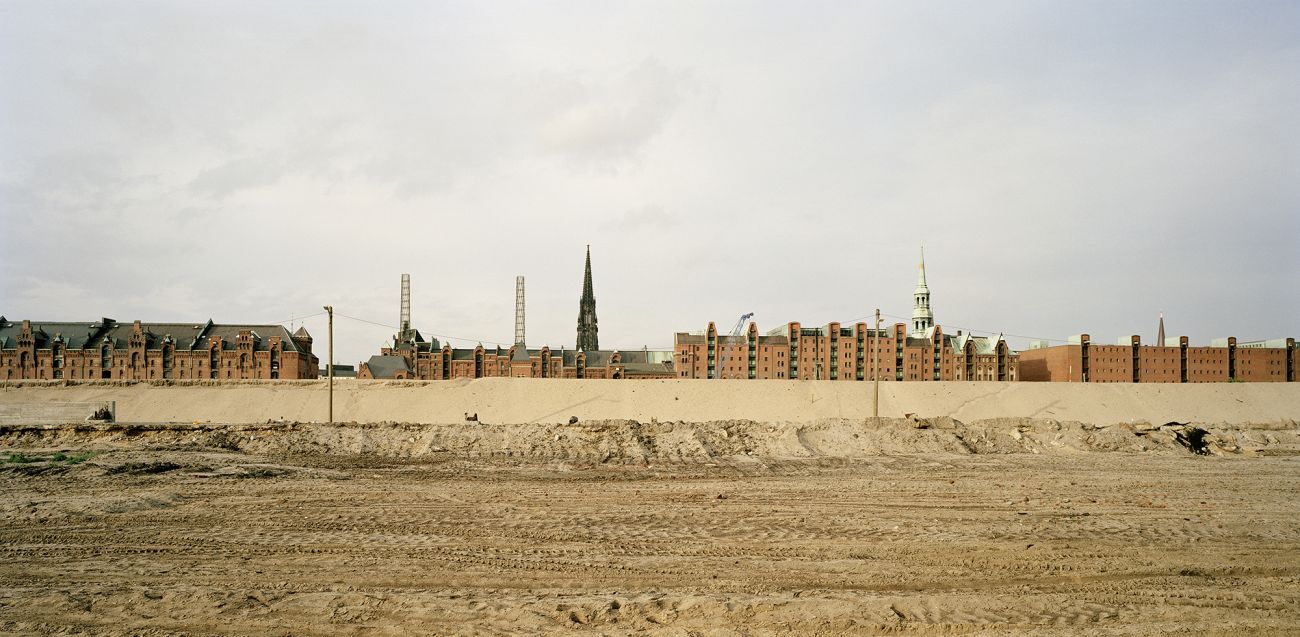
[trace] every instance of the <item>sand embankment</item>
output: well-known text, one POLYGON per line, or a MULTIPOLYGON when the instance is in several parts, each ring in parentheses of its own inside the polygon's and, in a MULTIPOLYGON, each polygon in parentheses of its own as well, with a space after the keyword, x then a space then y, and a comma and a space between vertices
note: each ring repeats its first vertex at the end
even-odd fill
MULTIPOLYGON (((335 381, 335 421, 446 424, 463 422, 465 413, 476 413, 484 423, 564 423, 573 415, 582 420, 611 419, 702 422, 707 421, 809 422, 824 419, 869 417, 872 413, 872 385, 868 383, 823 381, 597 381, 511 379, 482 379, 434 382, 368 381, 335 381)), ((901 417, 910 412, 926 418, 946 416, 968 422, 999 418, 1034 418, 1100 424, 1171 421, 1218 424, 1300 421, 1300 383, 1238 383, 1179 385, 927 382, 880 384, 881 417, 901 417)), ((146 383, 0 383, 0 403, 116 401, 119 422, 178 422, 255 423, 273 420, 316 422, 327 420, 326 381, 274 381, 266 382, 158 384, 146 383)))

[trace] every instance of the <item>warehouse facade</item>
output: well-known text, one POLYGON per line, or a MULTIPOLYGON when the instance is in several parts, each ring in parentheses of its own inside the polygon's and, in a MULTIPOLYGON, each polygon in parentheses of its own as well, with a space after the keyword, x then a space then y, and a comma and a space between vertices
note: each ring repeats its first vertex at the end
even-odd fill
POLYGON ((720 335, 711 321, 702 333, 677 333, 674 338, 674 363, 678 378, 727 379, 874 380, 891 381, 988 380, 1013 381, 1019 378, 1018 358, 1001 337, 978 337, 958 331, 955 335, 944 334, 941 326, 929 325, 914 337, 915 324, 898 323, 877 331, 860 322, 850 327, 835 322, 816 328, 806 328, 794 321, 760 336, 756 323, 750 322, 744 335, 720 335))
POLYGON ((292 334, 282 325, 215 324, 210 320, 197 324, 167 323, 121 323, 105 317, 96 322, 12 322, 0 315, 0 380, 79 379, 143 380, 194 379, 316 379, 318 360, 312 353, 312 337, 302 328, 292 334))
POLYGON ((1207 346, 1190 346, 1186 336, 1168 339, 1161 345, 1142 345, 1139 336, 1133 335, 1114 345, 1094 344, 1087 333, 1070 338, 1068 344, 1049 347, 1039 343, 1020 353, 1023 380, 1044 382, 1147 383, 1266 382, 1296 382, 1296 339, 1290 338, 1239 343, 1235 337, 1218 339, 1207 346))
POLYGON ((526 378, 627 379, 674 378, 671 357, 667 352, 641 350, 600 350, 578 351, 566 349, 554 350, 548 347, 532 348, 520 344, 507 348, 495 347, 487 348, 480 344, 473 348, 453 348, 434 339, 426 342, 418 331, 412 330, 409 340, 395 342, 394 346, 381 348, 381 353, 362 363, 356 376, 360 379, 440 380, 505 377, 526 378))

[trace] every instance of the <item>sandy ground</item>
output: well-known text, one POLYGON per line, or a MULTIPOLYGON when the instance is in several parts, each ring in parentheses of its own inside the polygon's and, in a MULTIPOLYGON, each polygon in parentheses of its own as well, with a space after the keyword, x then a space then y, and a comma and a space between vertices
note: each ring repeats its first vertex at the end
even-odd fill
POLYGON ((677 635, 807 634, 1006 635, 1300 634, 1300 448, 1294 423, 1207 431, 1212 456, 1196 455, 1178 440, 1187 428, 1116 426, 1100 428, 1053 421, 903 422, 822 421, 800 426, 767 422, 651 423, 609 421, 560 426, 274 425, 257 428, 213 425, 37 427, 0 429, 0 581, 0 634, 134 635, 658 634, 677 635))

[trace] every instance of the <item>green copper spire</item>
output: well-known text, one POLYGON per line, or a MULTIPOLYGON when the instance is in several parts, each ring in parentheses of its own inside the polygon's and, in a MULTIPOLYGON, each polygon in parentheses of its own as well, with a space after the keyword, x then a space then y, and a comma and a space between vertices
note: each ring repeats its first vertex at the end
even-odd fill
POLYGON ((910 335, 915 338, 923 338, 929 329, 934 324, 932 310, 930 306, 930 292, 926 282, 923 244, 921 250, 921 260, 919 266, 918 284, 914 291, 914 305, 910 335))

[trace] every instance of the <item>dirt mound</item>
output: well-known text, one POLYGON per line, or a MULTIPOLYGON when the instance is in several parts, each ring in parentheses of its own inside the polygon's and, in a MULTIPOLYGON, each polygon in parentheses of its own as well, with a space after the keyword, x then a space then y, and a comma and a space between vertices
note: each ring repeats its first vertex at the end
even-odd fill
POLYGON ((367 455, 396 458, 446 457, 508 457, 596 462, 695 462, 726 457, 793 458, 845 458, 936 453, 959 454, 1055 454, 1097 452, 1124 452, 1286 455, 1300 451, 1300 430, 1294 425, 1273 424, 1212 428, 1173 422, 1162 425, 1126 422, 1103 427, 1079 422, 1021 418, 1000 418, 967 423, 947 417, 945 418, 823 419, 807 423, 722 420, 708 422, 605 420, 550 424, 463 423, 454 425, 430 425, 406 423, 336 424, 274 422, 255 425, 196 423, 148 424, 88 424, 37 426, 0 426, 0 444, 25 448, 215 449, 274 455, 292 454, 367 455))
MULTIPOLYGON (((334 417, 350 421, 460 424, 466 412, 492 423, 567 423, 573 416, 583 421, 607 419, 671 422, 709 422, 733 419, 766 422, 812 422, 822 419, 864 419, 873 414, 872 393, 867 383, 832 381, 725 381, 669 380, 625 381, 489 378, 451 381, 349 381, 336 383, 334 417)), ((947 416, 968 423, 997 418, 1030 418, 1103 424, 1129 422, 1259 423, 1300 420, 1300 383, 1135 384, 943 382, 889 383, 880 388, 880 415, 896 418, 912 412, 927 417, 947 416)), ((320 422, 329 419, 326 381, 91 381, 0 382, 0 404, 114 401, 118 420, 130 422, 192 422, 255 423, 273 420, 320 422)))

